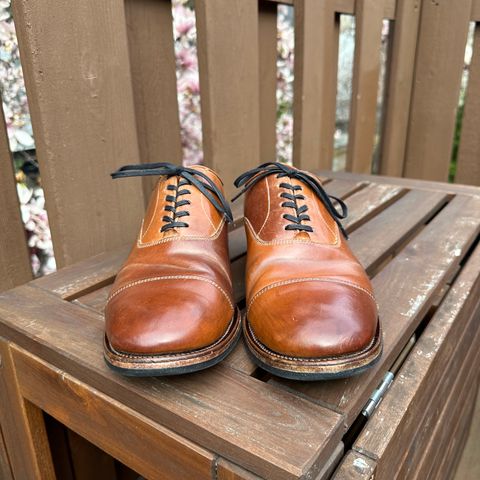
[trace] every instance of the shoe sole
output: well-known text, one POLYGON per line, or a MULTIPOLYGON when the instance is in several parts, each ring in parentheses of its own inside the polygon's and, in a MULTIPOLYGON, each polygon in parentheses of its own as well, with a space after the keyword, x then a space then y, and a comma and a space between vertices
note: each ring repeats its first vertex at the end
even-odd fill
POLYGON ((142 377, 177 375, 194 372, 208 368, 220 362, 229 355, 236 345, 241 333, 241 315, 237 308, 228 328, 224 335, 218 340, 209 346, 187 352, 154 355, 150 354, 133 354, 117 351, 113 348, 105 334, 104 341, 104 357, 107 364, 112 370, 125 376, 142 377))
POLYGON ((379 321, 376 334, 371 344, 365 350, 344 356, 315 358, 305 358, 293 357, 277 353, 268 348, 255 337, 245 316, 243 320, 243 330, 248 350, 256 364, 268 372, 280 377, 292 380, 313 381, 344 378, 360 374, 374 366, 381 357, 383 346, 381 327, 379 321))

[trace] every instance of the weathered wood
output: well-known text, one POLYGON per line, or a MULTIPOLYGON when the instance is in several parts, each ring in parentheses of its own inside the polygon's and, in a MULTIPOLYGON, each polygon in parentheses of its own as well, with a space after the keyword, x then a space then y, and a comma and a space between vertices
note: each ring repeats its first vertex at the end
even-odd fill
MULTIPOLYGON (((22 349, 14 348, 13 354, 22 395, 75 431, 145 477, 164 479, 175 478, 209 478, 214 459, 213 455, 144 417, 140 414, 126 407, 77 380, 68 374, 44 362, 22 349), (102 427, 108 424, 108 430, 102 427), (90 408, 83 408, 86 403, 90 408)), ((84 465, 83 468, 91 468, 95 465, 84 465)))
POLYGON ((234 369, 244 373, 250 376, 257 368, 256 364, 254 364, 250 356, 244 343, 243 338, 238 343, 234 351, 224 360, 225 364, 234 369))
POLYGON ((348 209, 348 215, 343 224, 347 231, 350 232, 357 228, 374 216, 397 200, 406 193, 406 190, 399 187, 393 187, 389 185, 378 184, 372 183, 349 197, 346 202, 348 209))
POLYGON ((432 318, 399 372, 392 386, 355 443, 354 448, 374 458, 379 458, 377 469, 379 475, 389 478, 398 473, 400 478, 408 478, 418 463, 421 453, 429 438, 429 424, 432 428, 436 423, 435 410, 442 409, 465 361, 465 372, 470 371, 466 354, 470 349, 475 355, 479 348, 471 347, 473 338, 480 340, 478 324, 473 314, 478 306, 478 296, 480 292, 480 280, 478 273, 480 266, 480 249, 471 258, 448 294, 437 313, 432 318))
POLYGON ((389 70, 383 118, 384 125, 381 137, 382 149, 380 167, 380 173, 388 175, 402 176, 404 165, 405 149, 407 137, 411 95, 412 93, 415 56, 416 51, 421 0, 405 0, 396 2, 395 22, 391 23, 391 58, 389 58, 389 70))
POLYGON ((333 476, 331 480, 370 480, 375 478, 376 466, 375 461, 355 451, 349 451, 343 460, 341 464, 333 476))
POLYGON ((458 103, 460 85, 464 62, 464 54, 468 31, 472 0, 460 0, 455 3, 455 14, 452 16, 451 3, 439 1, 423 1, 420 23, 415 68, 414 85, 411 103, 409 127, 406 150, 404 176, 418 178, 446 181, 448 178, 455 124, 455 114, 458 103))
MULTIPOLYGON (((468 426, 471 421, 475 399, 478 387, 478 372, 467 365, 466 369, 469 373, 466 378, 462 375, 448 396, 446 404, 438 419, 428 445, 427 445, 420 465, 413 477, 418 480, 425 478, 451 478, 450 471, 456 467, 456 458, 461 451, 468 432, 468 426), (424 472, 427 477, 421 477, 424 472)), ((475 358, 470 359, 475 363, 480 359, 478 353, 475 358)))
POLYGON ((34 2, 20 0, 12 4, 34 132, 38 158, 41 170, 57 263, 61 267, 132 241, 136 236, 143 211, 143 197, 138 179, 111 182, 109 174, 121 165, 139 161, 123 2, 67 1, 59 9, 56 1, 34 2))
POLYGON ((381 3, 375 0, 356 0, 355 5, 356 26, 355 33, 355 52, 353 72, 351 107, 349 122, 349 136, 347 154, 347 171, 366 173, 371 173, 371 168, 375 133, 378 89, 380 66, 381 28, 382 30, 383 8, 381 3))
POLYGON ((3 113, 3 108, 0 104, 0 206, 0 260, 0 291, 25 283, 32 278, 32 274, 26 241, 26 237, 20 213, 20 209, 16 190, 13 167, 3 113))
POLYGON ((197 38, 200 80, 203 133, 204 162, 218 173, 222 179, 228 196, 233 192, 233 180, 244 171, 258 165, 260 156, 259 124, 260 120, 259 105, 259 89, 258 14, 258 0, 232 0, 228 2, 221 0, 196 0, 195 5, 197 28, 197 38))
POLYGON ((480 84, 480 25, 476 24, 474 38, 473 54, 471 63, 462 124, 461 139, 458 154, 455 182, 460 183, 474 185, 480 185, 480 133, 478 127, 480 123, 480 97, 478 94, 478 87, 480 84))
POLYGON ((479 195, 478 188, 473 186, 433 181, 429 181, 405 178, 375 175, 375 177, 365 174, 353 174, 349 172, 333 172, 317 171, 316 173, 321 176, 327 176, 333 179, 344 179, 355 180, 359 182, 363 181, 377 183, 400 186, 408 188, 412 188, 426 190, 440 191, 453 194, 460 194, 479 195))
POLYGON ((131 248, 130 244, 106 253, 99 254, 88 259, 71 266, 63 268, 61 272, 52 274, 39 279, 34 283, 38 287, 54 293, 64 299, 72 299, 84 295, 105 285, 111 284, 121 266, 125 261, 131 248))
POLYGON ((2 408, 0 408, 0 423, 2 427, 3 438, 5 442, 14 478, 24 479, 54 480, 55 476, 41 410, 30 403, 25 401, 21 395, 14 368, 10 346, 4 339, 0 337, 0 399, 2 408))
MULTIPOLYGON (((178 109, 172 22, 172 10, 170 2, 149 0, 126 0, 125 5, 126 21, 136 122, 141 162, 168 162, 180 164, 182 160, 182 150, 178 109)), ((143 180, 146 202, 157 178, 153 177, 145 177, 143 180)))
POLYGON ((195 375, 166 378, 136 379, 135 383, 112 372, 105 366, 102 348, 103 328, 96 313, 64 301, 44 291, 27 285, 0 295, 0 334, 7 335, 18 345, 103 393, 114 396, 116 400, 185 437, 194 441, 208 450, 212 450, 261 476, 271 473, 278 479, 296 478, 309 472, 315 473, 340 441, 343 423, 340 416, 322 407, 283 390, 221 365, 195 375), (297 444, 290 442, 290 436, 300 434, 303 442, 297 444))
POLYGON ((472 243, 480 230, 480 197, 457 196, 391 261, 372 279, 377 301, 380 307, 380 317, 383 326, 384 349, 382 357, 378 364, 362 376, 337 381, 312 384, 286 382, 290 387, 298 390, 332 408, 346 413, 348 425, 354 420, 366 402, 369 395, 378 384, 386 369, 391 365, 406 343, 429 308, 437 293, 472 243), (406 282, 404 278, 415 278, 413 282, 406 282))
POLYGON ((409 192, 388 208, 382 211, 368 222, 355 230, 349 243, 356 256, 365 267, 368 273, 375 271, 381 263, 416 231, 420 225, 433 216, 447 201, 447 194, 417 190, 409 192))
POLYGON ((276 96, 277 84, 277 68, 276 64, 277 56, 277 5, 271 2, 259 0, 258 23, 258 30, 259 40, 258 44, 259 52, 259 95, 260 107, 259 111, 260 117, 260 162, 272 162, 276 161, 276 136, 277 102, 276 96))
POLYGON ((326 184, 324 187, 327 193, 334 196, 344 199, 369 185, 365 182, 354 182, 347 180, 338 179, 334 179, 326 184))
POLYGON ((315 0, 300 0, 295 3, 295 41, 294 74, 294 108, 293 164, 300 168, 306 169, 323 168, 328 169, 332 168, 335 121, 339 28, 339 22, 331 2, 319 2, 315 0))

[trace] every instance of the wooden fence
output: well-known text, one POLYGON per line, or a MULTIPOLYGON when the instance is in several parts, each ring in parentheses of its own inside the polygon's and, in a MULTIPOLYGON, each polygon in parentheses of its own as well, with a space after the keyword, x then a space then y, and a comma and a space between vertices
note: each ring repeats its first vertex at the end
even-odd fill
MULTIPOLYGON (((122 164, 143 161, 181 161, 182 153, 177 99, 171 4, 169 0, 64 0, 13 0, 13 10, 57 263, 60 267, 131 241, 136 233, 151 184, 136 179, 112 183, 108 174, 122 164)), ((447 181, 469 22, 480 22, 480 0, 284 0, 294 6, 295 26, 294 135, 293 164, 306 169, 328 169, 332 167, 340 14, 356 15, 355 51, 347 162, 348 171, 367 173, 371 170, 375 134, 380 62, 381 31, 384 18, 391 21, 381 133, 380 174, 447 181)), ((195 0, 203 132, 204 162, 219 171, 231 193, 233 179, 241 172, 261 162, 275 159, 277 2, 270 0, 195 0)), ((2 123, 0 134, 0 228, 0 289, 26 282, 31 276, 21 225, 6 135, 2 123)), ((456 181, 480 185, 480 23, 476 23, 474 53, 466 99, 456 181)))

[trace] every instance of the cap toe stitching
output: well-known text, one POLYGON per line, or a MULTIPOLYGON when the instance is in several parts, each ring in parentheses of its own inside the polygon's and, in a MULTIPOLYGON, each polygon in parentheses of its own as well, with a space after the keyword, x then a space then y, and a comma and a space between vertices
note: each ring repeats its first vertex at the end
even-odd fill
POLYGON ((363 292, 369 296, 374 302, 378 310, 378 305, 372 293, 367 290, 359 285, 353 283, 346 280, 342 280, 326 278, 310 277, 302 278, 287 280, 276 282, 265 287, 258 291, 252 298, 247 308, 247 315, 250 310, 254 302, 262 295, 268 291, 274 288, 286 285, 297 283, 313 281, 323 282, 330 283, 334 283, 346 285, 359 290, 363 292))
POLYGON ((111 294, 107 300, 106 305, 116 296, 120 293, 132 287, 142 284, 156 281, 169 280, 176 280, 180 279, 183 280, 187 279, 202 281, 208 283, 216 288, 224 295, 233 311, 234 309, 233 304, 225 290, 219 285, 215 282, 209 279, 203 278, 199 276, 193 275, 170 275, 168 276, 159 276, 146 278, 127 283, 127 284, 119 288, 111 294))

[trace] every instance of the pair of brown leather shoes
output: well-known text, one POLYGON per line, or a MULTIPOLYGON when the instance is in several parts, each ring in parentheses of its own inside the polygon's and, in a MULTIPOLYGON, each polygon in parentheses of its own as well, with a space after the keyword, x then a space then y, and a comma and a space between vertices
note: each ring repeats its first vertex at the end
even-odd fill
MULTIPOLYGON (((235 181, 245 194, 245 226, 247 235, 246 310, 243 319, 244 338, 254 359, 263 368, 279 376, 295 379, 314 380, 351 376, 371 366, 381 355, 382 343, 376 305, 368 277, 348 247, 340 221, 346 214, 345 204, 335 198, 342 210, 338 212, 316 176, 279 163, 269 163, 245 173, 235 181)), ((220 362, 234 347, 241 333, 241 316, 234 302, 228 250, 227 224, 233 218, 224 196, 221 179, 205 166, 183 167, 161 163, 122 167, 113 177, 161 175, 154 191, 135 246, 116 279, 106 306, 105 358, 110 367, 125 375, 150 376, 186 373, 206 368, 220 362)))

